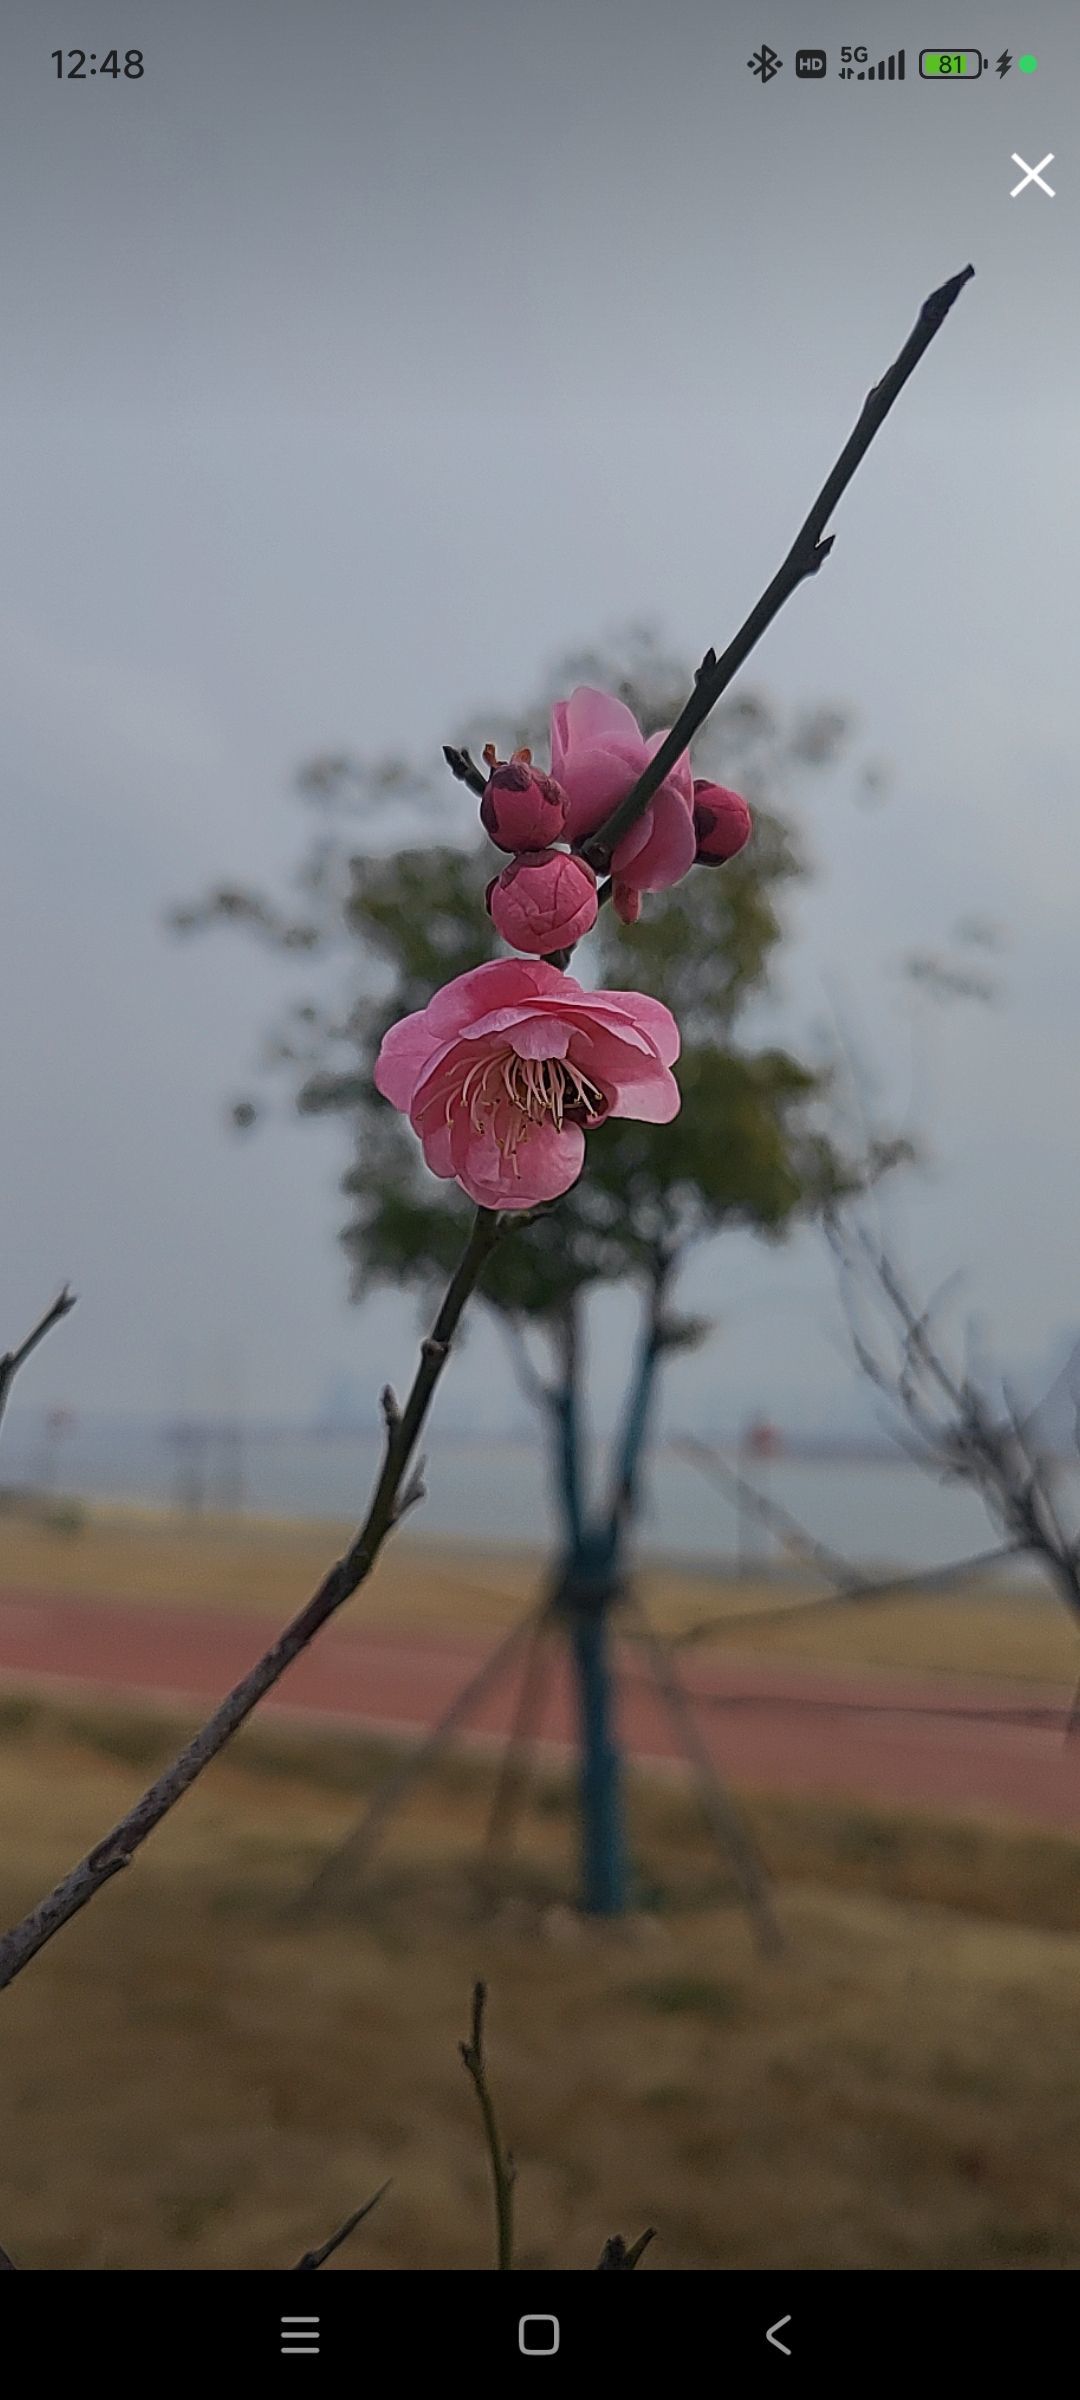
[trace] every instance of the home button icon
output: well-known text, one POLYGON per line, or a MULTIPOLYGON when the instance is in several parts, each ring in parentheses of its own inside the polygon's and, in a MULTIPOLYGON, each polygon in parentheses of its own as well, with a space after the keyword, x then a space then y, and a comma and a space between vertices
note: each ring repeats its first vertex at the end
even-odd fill
POLYGON ((531 2314, 520 2317, 518 2331, 519 2349, 524 2355, 554 2356, 559 2348, 560 2331, 558 2318, 550 2314, 531 2314))

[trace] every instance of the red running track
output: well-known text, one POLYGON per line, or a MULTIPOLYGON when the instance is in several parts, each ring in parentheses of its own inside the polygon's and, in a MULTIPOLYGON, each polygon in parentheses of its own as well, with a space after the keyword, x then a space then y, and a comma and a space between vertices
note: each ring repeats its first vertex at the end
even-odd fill
MULTIPOLYGON (((708 1658, 683 1654, 680 1663, 708 1747, 718 1766, 738 1784, 781 1792, 829 1794, 920 1806, 994 1811, 1061 1829, 1080 1829, 1080 1737, 1066 1745, 1063 1728, 1070 1695, 1061 1688, 854 1670, 816 1670, 737 1653, 708 1658)), ((255 1617, 220 1617, 178 1606, 154 1608, 8 1588, 0 1591, 0 1686, 63 1686, 70 1691, 212 1704, 241 1676, 281 1628, 255 1617)), ((499 1639, 397 1631, 345 1617, 295 1663, 265 1707, 275 1713, 415 1734, 432 1725, 499 1639)), ((627 1747, 638 1760, 669 1763, 680 1758, 679 1743, 638 1649, 629 1643, 620 1650, 620 1723, 627 1747)), ((489 1738, 510 1729, 521 1671, 515 1662, 503 1673, 470 1718, 469 1732, 489 1738)), ((572 1696, 561 1668, 551 1676, 538 1733, 547 1744, 566 1745, 574 1731, 572 1696)))

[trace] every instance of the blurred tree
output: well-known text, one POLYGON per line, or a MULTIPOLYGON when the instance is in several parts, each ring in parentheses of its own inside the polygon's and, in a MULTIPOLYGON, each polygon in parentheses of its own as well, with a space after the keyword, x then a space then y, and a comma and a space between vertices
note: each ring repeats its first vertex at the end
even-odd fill
MULTIPOLYGON (((659 1366, 672 1352, 698 1344, 710 1326, 674 1308, 675 1282, 691 1248, 732 1227, 780 1240, 797 1220, 859 1186, 886 1158, 843 1159, 823 1125, 827 1076, 786 1050, 741 1038, 749 1005, 768 994, 784 929, 779 903, 805 867, 777 805, 794 777, 830 767, 848 732, 840 712, 824 707, 785 721, 760 696, 722 702, 695 749, 695 771, 742 790, 755 813, 750 848, 723 868, 699 868, 675 889, 647 897, 639 924, 626 930, 608 908, 573 963, 583 980, 643 989, 668 1002, 682 1029, 681 1114, 665 1127, 611 1120, 590 1136, 585 1174, 563 1199, 501 1244, 481 1291, 509 1339, 522 1385, 545 1416, 562 1538, 552 1598, 565 1620, 577 1674, 582 1730, 583 1899, 590 1911, 613 1914, 624 1905, 626 1882, 619 1752, 611 1716, 610 1610, 623 1588, 659 1366), (641 1326, 607 1490, 600 1500, 587 1489, 582 1304, 591 1286, 625 1281, 641 1293, 641 1326)), ((484 907, 484 888, 499 861, 478 828, 474 800, 440 770, 437 781, 397 758, 371 763, 335 755, 314 761, 300 777, 300 793, 319 818, 286 904, 231 886, 171 915, 176 930, 237 923, 283 951, 347 960, 341 1009, 305 998, 272 1037, 268 1062, 288 1072, 300 1113, 343 1117, 352 1155, 342 1184, 350 1207, 342 1234, 356 1300, 380 1280, 418 1285, 445 1280, 460 1252, 469 1206, 455 1186, 430 1177, 408 1124, 375 1093, 371 1069, 385 1028, 448 980, 501 949, 484 907)), ((646 632, 631 632, 614 650, 566 658, 538 703, 512 720, 486 718, 461 736, 477 752, 490 739, 504 758, 524 743, 545 756, 550 701, 582 681, 620 694, 649 733, 672 722, 692 679, 646 632)), ((232 1108, 236 1127, 250 1129, 260 1112, 249 1098, 232 1108)))

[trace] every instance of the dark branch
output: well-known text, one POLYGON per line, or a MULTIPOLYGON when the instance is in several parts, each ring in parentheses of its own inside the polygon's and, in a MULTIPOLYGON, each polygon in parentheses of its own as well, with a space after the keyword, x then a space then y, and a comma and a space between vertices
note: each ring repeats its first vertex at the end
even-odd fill
POLYGON ((407 1495, 406 1475, 463 1310, 498 1239, 502 1221, 495 1213, 478 1209, 464 1254, 447 1288, 430 1336, 422 1344, 420 1362, 399 1422, 389 1429, 382 1467, 364 1524, 346 1554, 332 1567, 311 1599, 172 1763, 117 1824, 26 1917, 0 1940, 0 1988, 4 1988, 46 1944, 130 1859, 316 1635, 369 1575, 385 1540, 397 1522, 407 1495))
POLYGON ((884 377, 870 390, 856 425, 812 507, 782 565, 728 647, 719 657, 709 650, 696 673, 694 689, 667 738, 629 793, 625 796, 602 826, 579 849, 598 874, 609 871, 613 850, 639 817, 687 748, 766 630, 801 583, 820 569, 832 546, 832 537, 825 538, 826 525, 900 393, 974 270, 969 264, 926 300, 913 331, 884 377))
POLYGON ((463 783, 476 795, 482 797, 487 787, 487 779, 481 769, 476 765, 467 749, 444 744, 443 755, 455 778, 463 783))
POLYGON ((737 1496, 801 1563, 814 1565, 842 1596, 856 1587, 861 1579, 857 1569, 813 1537, 781 1504, 762 1492, 712 1446, 693 1436, 681 1436, 672 1442, 672 1449, 737 1496))
POLYGON ((2 1419, 12 1384, 17 1373, 52 1328, 75 1307, 75 1296, 66 1285, 49 1309, 17 1348, 0 1356, 0 1419, 2 1419))
POLYGON ((349 2215, 330 2237, 319 2248, 306 2252, 295 2264, 295 2271, 306 2271, 317 2270, 344 2242, 366 2217, 372 2213, 390 2187, 389 2179, 363 2204, 349 2215))
POLYGON ((513 2262, 513 2193, 515 2170, 510 2154, 503 2149, 487 2077, 483 2035, 487 1988, 481 1980, 474 1985, 470 2039, 459 2044, 460 2055, 477 2093, 491 2169, 495 2208, 498 2270, 510 2270, 513 2262))
POLYGON ((615 2235, 606 2242, 598 2263, 598 2269, 630 2271, 636 2268, 644 2252, 655 2237, 656 2229, 649 2226, 632 2245, 627 2245, 622 2235, 615 2235))

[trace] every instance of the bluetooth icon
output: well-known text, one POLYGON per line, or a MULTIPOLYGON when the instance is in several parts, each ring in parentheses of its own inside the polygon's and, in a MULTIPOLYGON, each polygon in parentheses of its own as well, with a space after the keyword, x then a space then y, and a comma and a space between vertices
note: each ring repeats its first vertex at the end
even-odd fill
POLYGON ((783 62, 777 53, 766 43, 759 48, 747 63, 750 70, 765 84, 781 69, 783 62))

